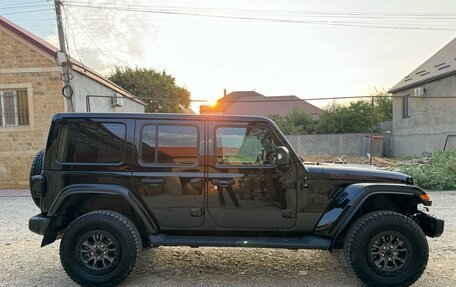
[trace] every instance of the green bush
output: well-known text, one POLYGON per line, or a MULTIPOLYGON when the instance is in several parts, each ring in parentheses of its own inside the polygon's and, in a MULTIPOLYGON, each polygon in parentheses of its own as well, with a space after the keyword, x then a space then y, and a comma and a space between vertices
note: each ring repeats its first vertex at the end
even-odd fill
POLYGON ((404 161, 398 164, 398 170, 413 177, 416 184, 423 188, 434 190, 447 190, 456 189, 456 152, 435 152, 428 157, 422 158, 417 158, 404 161))

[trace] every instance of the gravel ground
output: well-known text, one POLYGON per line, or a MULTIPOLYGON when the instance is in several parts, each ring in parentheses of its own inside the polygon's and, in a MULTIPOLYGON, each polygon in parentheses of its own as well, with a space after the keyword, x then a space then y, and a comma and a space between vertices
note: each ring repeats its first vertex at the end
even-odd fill
MULTIPOLYGON (((340 254, 331 255, 328 251, 301 250, 299 251, 264 249, 219 248, 163 247, 145 250, 136 269, 121 286, 363 286, 360 282, 346 270, 338 259, 340 254)), ((40 248, 41 236, 36 235, 28 230, 28 219, 39 212, 30 198, 18 197, 1 197, 0 202, 1 215, 0 220, 0 286, 76 286, 67 276, 61 266, 58 253, 58 242, 44 248, 40 248)), ((429 239, 430 249, 430 258, 427 269, 415 286, 456 286, 456 211, 456 191, 432 192, 431 197, 434 203, 431 211, 446 221, 445 232, 440 238, 429 239)))

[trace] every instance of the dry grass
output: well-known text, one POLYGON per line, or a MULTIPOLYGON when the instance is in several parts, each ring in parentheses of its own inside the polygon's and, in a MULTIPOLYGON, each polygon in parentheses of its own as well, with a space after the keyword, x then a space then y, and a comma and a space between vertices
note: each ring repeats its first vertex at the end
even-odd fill
MULTIPOLYGON (((333 163, 344 163, 351 164, 349 163, 364 164, 369 164, 369 159, 365 157, 362 157, 358 155, 343 155, 339 156, 333 155, 307 155, 301 157, 307 162, 333 163)), ((373 157, 373 165, 378 167, 389 168, 396 166, 398 159, 390 158, 383 158, 373 157)))

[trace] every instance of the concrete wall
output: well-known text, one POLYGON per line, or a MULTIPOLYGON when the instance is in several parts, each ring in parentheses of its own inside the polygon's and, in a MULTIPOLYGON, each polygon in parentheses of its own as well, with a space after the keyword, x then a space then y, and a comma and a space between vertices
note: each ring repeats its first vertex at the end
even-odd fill
MULTIPOLYGON (((74 78, 72 82, 74 90, 74 104, 76 112, 87 112, 86 101, 86 95, 113 96, 114 91, 87 77, 73 70, 74 78)), ((124 98, 122 107, 111 107, 111 98, 102 98, 90 97, 90 104, 91 112, 137 112, 144 113, 144 106, 125 97, 124 98)))
POLYGON ((366 133, 348 133, 344 134, 320 134, 298 135, 288 135, 286 136, 298 154, 302 156, 309 155, 360 155, 362 148, 362 142, 363 138, 371 135, 366 133))
POLYGON ((456 76, 451 76, 422 85, 426 91, 424 97, 413 97, 413 89, 404 90, 393 95, 393 152, 396 157, 400 157, 410 155, 418 155, 424 152, 432 152, 442 150, 446 139, 448 135, 456 135, 456 76), (402 111, 403 99, 395 96, 406 96, 410 94, 409 113, 409 118, 403 118, 402 111), (445 98, 433 99, 428 97, 436 97, 439 96, 447 96, 455 98, 445 98))

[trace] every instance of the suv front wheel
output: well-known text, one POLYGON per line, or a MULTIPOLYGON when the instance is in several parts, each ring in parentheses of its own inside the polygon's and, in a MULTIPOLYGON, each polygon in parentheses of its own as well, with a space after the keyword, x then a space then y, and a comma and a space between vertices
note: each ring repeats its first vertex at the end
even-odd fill
POLYGON ((344 244, 344 256, 349 268, 365 283, 369 286, 408 286, 414 283, 421 275, 424 271, 428 260, 428 244, 425 235, 418 224, 410 218, 400 213, 389 211, 376 211, 367 214, 359 218, 351 227, 346 236, 344 244))
POLYGON ((142 243, 140 233, 132 221, 122 214, 113 211, 101 210, 85 214, 73 221, 64 233, 60 246, 60 255, 62 266, 71 279, 83 286, 112 286, 116 285, 125 279, 133 269, 140 256, 142 243))

